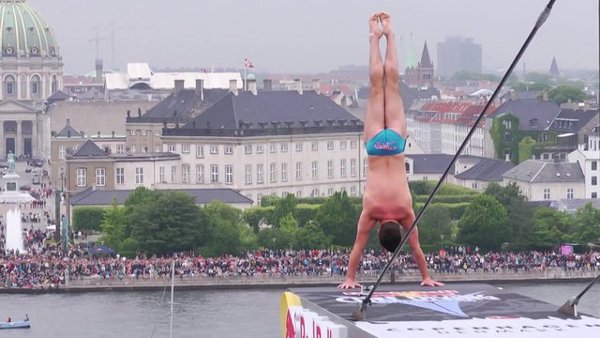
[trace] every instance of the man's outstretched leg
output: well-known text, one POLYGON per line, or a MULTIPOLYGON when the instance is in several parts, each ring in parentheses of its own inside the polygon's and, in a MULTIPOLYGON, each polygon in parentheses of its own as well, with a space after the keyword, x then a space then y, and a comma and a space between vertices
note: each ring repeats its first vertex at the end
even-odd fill
POLYGON ((395 35, 393 31, 389 14, 385 13, 380 13, 380 17, 382 26, 382 33, 385 35, 387 42, 386 54, 384 66, 385 79, 384 96, 385 105, 384 112, 385 126, 397 132, 405 139, 408 135, 405 117, 405 113, 402 100, 399 93, 399 65, 395 42, 395 35))
POLYGON ((369 18, 369 66, 370 88, 369 98, 364 119, 364 137, 366 142, 384 128, 384 68, 379 45, 382 34, 380 27, 379 14, 375 13, 369 18))

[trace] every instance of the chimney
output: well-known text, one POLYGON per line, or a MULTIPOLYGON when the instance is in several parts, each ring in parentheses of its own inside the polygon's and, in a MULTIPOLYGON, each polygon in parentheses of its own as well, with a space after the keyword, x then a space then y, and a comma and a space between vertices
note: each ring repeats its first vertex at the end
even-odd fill
POLYGON ((320 84, 319 79, 313 79, 312 82, 312 88, 316 93, 318 96, 320 93, 320 84))
POLYGON ((302 87, 302 83, 300 79, 294 79, 294 89, 300 94, 304 93, 303 92, 302 87))
POLYGON ((543 90, 542 95, 542 100, 544 101, 548 101, 548 90, 544 89, 546 90, 543 90))
POLYGON ((204 87, 204 80, 202 79, 196 79, 195 84, 195 93, 196 97, 199 97, 201 101, 204 101, 203 93, 204 87))
POLYGON ((177 95, 184 87, 184 80, 180 79, 176 79, 175 81, 174 79, 174 94, 177 95))
POLYGON ((103 60, 101 59, 96 59, 95 62, 95 82, 98 83, 103 83, 103 60))
POLYGON ((247 80, 248 87, 248 91, 252 93, 252 94, 256 96, 257 94, 257 85, 256 80, 252 79, 251 80, 247 80))
POLYGON ((237 95, 237 80, 235 79, 230 79, 229 82, 229 91, 233 93, 235 95, 237 95))
POLYGON ((264 79, 263 82, 263 89, 266 90, 270 90, 268 91, 272 90, 272 80, 270 79, 264 79))
POLYGON ((69 126, 70 126, 70 118, 67 118, 66 121, 66 125, 69 126))
POLYGON ((97 137, 100 138, 101 137, 101 133, 99 130, 97 133, 97 137))

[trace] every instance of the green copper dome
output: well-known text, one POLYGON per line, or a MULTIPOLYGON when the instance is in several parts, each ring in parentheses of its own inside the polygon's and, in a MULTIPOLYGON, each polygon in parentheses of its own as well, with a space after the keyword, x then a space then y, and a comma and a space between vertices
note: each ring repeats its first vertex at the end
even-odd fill
POLYGON ((51 29, 42 17, 31 7, 26 2, 26 0, 0 0, 0 42, 2 50, 2 56, 29 56, 33 57, 38 56, 44 56, 55 57, 59 55, 58 46, 51 29))

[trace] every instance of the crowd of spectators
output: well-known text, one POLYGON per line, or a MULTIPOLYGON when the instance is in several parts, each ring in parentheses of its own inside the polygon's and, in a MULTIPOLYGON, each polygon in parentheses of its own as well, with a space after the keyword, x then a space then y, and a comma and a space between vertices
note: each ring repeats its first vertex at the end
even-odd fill
MULTIPOLYGON (((0 288, 55 288, 64 283, 67 275, 70 280, 93 278, 118 280, 131 279, 157 280, 170 278, 172 261, 175 260, 175 276, 182 279, 256 277, 270 278, 307 277, 338 277, 345 276, 350 250, 263 250, 245 253, 240 255, 226 255, 218 257, 205 257, 188 253, 180 253, 170 257, 147 257, 142 255, 132 258, 113 256, 94 256, 84 244, 70 248, 66 255, 56 247, 35 245, 25 255, 12 252, 0 253, 0 288)), ((431 270, 441 274, 468 274, 521 273, 531 271, 565 270, 590 271, 600 271, 600 252, 590 251, 586 253, 564 255, 553 252, 490 252, 484 253, 476 251, 442 250, 426 256, 431 270)), ((389 254, 382 251, 365 251, 359 271, 360 275, 377 275, 389 259, 389 254)), ((401 254, 393 264, 392 270, 398 274, 417 273, 417 267, 410 254, 401 254)))

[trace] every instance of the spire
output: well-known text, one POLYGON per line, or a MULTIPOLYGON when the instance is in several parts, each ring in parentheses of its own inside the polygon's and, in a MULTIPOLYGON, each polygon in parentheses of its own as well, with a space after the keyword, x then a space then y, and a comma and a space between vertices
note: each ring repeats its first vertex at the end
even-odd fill
POLYGON ((558 67, 557 62, 555 57, 553 57, 549 71, 550 75, 555 78, 558 78, 560 74, 558 67))
POLYGON ((428 50, 427 44, 426 40, 425 42, 422 54, 421 59, 419 66, 422 67, 432 67, 432 66, 428 50))

